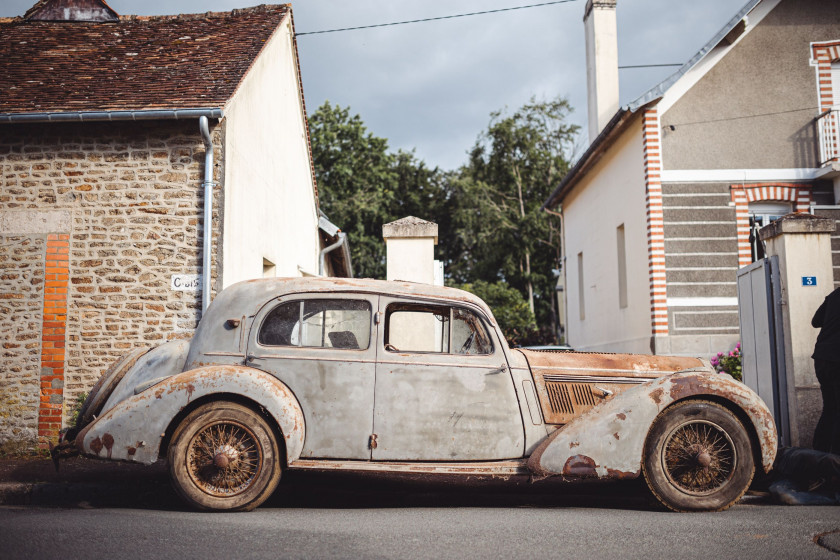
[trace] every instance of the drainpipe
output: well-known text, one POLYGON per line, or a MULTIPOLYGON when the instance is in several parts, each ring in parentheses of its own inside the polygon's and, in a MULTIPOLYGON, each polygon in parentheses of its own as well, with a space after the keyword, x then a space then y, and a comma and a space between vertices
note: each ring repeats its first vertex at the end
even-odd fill
POLYGON ((201 116, 199 120, 200 131, 204 142, 205 150, 204 180, 202 184, 204 188, 204 207, 202 285, 202 317, 210 302, 212 221, 212 204, 213 188, 216 184, 213 180, 213 145, 209 130, 209 125, 207 116, 201 116))
POLYGON ((326 254, 340 247, 345 243, 346 239, 346 234, 342 232, 338 232, 338 241, 333 244, 328 246, 321 250, 320 254, 319 263, 319 276, 324 276, 326 256, 326 254))

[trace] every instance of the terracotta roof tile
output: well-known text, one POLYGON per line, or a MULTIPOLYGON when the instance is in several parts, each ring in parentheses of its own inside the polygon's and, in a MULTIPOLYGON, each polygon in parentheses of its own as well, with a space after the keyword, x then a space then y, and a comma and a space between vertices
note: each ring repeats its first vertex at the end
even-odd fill
POLYGON ((119 22, 109 23, 25 21, 21 18, 0 19, 0 113, 210 108, 224 106, 265 44, 290 10, 290 5, 271 5, 217 13, 155 17, 121 16, 119 22))

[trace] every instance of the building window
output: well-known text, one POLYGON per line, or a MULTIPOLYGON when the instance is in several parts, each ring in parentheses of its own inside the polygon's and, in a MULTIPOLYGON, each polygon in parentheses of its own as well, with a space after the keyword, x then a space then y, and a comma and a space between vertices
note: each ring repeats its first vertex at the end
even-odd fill
POLYGON ((627 283, 626 260, 625 228, 623 224, 617 227, 617 259, 619 308, 625 308, 628 306, 627 297, 627 283))
POLYGON ((585 296, 583 262, 583 254, 581 251, 577 256, 578 274, 579 316, 581 320, 585 320, 585 296))
POLYGON ((263 278, 271 278, 276 277, 276 268, 275 264, 267 259, 263 258, 263 278))
POLYGON ((792 204, 789 202, 777 201, 764 201, 749 203, 749 213, 751 256, 752 263, 765 258, 764 244, 760 241, 758 233, 760 229, 786 215, 792 212, 792 204))
POLYGON ((730 186, 731 201, 735 207, 738 243, 738 251, 739 267, 747 266, 756 260, 763 258, 763 253, 756 254, 759 249, 757 230, 782 216, 791 212, 808 212, 811 202, 811 186, 806 184, 782 183, 762 183, 758 184, 738 184, 730 186))

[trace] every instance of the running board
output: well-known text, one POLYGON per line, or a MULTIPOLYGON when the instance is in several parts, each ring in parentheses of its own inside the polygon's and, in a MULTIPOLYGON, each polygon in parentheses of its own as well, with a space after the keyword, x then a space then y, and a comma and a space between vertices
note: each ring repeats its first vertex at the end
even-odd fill
POLYGON ((351 471, 432 474, 500 476, 527 475, 531 474, 526 465, 527 459, 503 461, 451 463, 395 462, 353 461, 347 460, 326 460, 298 459, 287 465, 290 469, 351 471))

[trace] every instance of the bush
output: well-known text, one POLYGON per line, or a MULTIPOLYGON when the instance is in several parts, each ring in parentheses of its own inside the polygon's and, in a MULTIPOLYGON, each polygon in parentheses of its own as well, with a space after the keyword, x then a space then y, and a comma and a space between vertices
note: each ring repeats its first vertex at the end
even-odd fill
POLYGON ((727 373, 737 380, 742 382, 742 371, 741 348, 740 341, 735 346, 733 350, 728 352, 728 355, 723 352, 718 352, 717 356, 713 356, 710 361, 715 370, 720 373, 727 373))
POLYGON ((472 283, 452 286, 476 295, 485 301, 491 309, 507 341, 511 346, 528 344, 540 335, 534 316, 530 309, 526 300, 519 291, 511 287, 504 280, 493 283, 479 280, 472 283))

